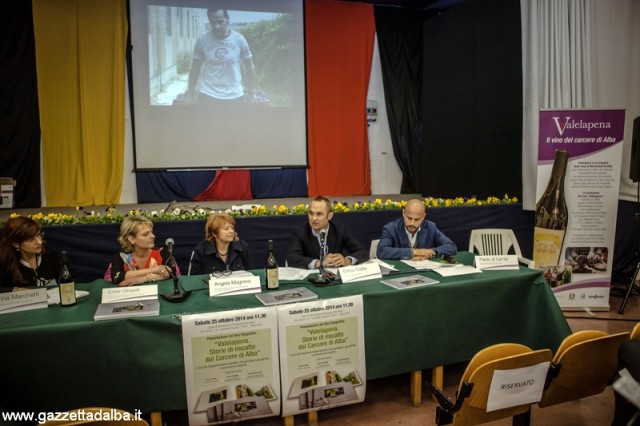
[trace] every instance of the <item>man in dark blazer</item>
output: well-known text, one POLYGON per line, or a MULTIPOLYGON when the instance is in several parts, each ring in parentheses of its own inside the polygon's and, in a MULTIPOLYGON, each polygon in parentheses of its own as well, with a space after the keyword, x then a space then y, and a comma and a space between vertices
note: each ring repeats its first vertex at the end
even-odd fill
POLYGON ((318 269, 320 265, 320 239, 324 236, 325 250, 323 267, 341 267, 364 262, 368 260, 368 251, 352 234, 345 226, 331 222, 333 215, 331 202, 326 197, 317 197, 309 203, 308 212, 308 224, 294 231, 292 244, 287 257, 287 266, 311 269, 318 269))
POLYGON ((402 210, 402 217, 385 225, 377 248, 376 256, 380 259, 405 259, 420 260, 443 256, 454 256, 457 252, 457 247, 449 238, 436 227, 435 223, 426 220, 426 209, 423 201, 418 199, 410 199, 402 210))

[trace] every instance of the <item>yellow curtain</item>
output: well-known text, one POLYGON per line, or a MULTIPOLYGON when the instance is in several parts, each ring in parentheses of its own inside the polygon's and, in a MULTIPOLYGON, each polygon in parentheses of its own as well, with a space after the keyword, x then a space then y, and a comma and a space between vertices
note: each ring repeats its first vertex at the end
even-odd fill
POLYGON ((124 95, 126 38, 127 30, 125 0, 33 0, 34 30, 35 36, 45 189, 48 206, 80 206, 118 203, 121 192, 124 156, 124 125, 125 103, 124 95))

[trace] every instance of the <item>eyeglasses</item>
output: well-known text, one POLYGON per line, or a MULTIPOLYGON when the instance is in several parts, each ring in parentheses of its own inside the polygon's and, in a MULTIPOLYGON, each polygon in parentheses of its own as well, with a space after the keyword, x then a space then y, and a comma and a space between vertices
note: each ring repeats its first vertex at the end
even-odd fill
POLYGON ((24 242, 30 243, 34 243, 36 240, 37 239, 41 241, 44 239, 44 232, 42 232, 38 234, 31 238, 24 240, 24 242))
POLYGON ((211 275, 216 278, 219 278, 223 276, 228 276, 232 274, 232 271, 228 269, 227 269, 223 271, 213 271, 211 275))
POLYGON ((226 19, 214 19, 216 20, 209 21, 213 24, 222 25, 226 23, 226 19))

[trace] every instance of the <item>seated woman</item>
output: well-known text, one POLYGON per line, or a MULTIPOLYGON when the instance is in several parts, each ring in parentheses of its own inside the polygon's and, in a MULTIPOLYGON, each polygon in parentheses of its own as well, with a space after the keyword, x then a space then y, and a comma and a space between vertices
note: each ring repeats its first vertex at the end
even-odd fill
POLYGON ((56 285, 61 269, 61 261, 56 253, 45 247, 44 235, 41 231, 41 225, 32 219, 27 217, 18 216, 9 219, 2 229, 3 238, 0 242, 0 285, 4 291, 9 291, 23 287, 43 286, 51 284, 56 285))
POLYGON ((170 268, 165 265, 170 256, 168 250, 154 248, 155 238, 153 231, 153 224, 148 218, 141 216, 128 216, 122 222, 118 239, 123 251, 114 255, 109 269, 104 278, 120 286, 128 286, 154 282, 170 278, 170 268))
POLYGON ((199 243, 192 252, 188 274, 192 275, 207 274, 217 271, 221 273, 228 271, 245 270, 251 268, 251 259, 249 247, 247 243, 239 239, 235 231, 235 220, 229 214, 214 214, 209 217, 205 226, 205 240, 199 243))

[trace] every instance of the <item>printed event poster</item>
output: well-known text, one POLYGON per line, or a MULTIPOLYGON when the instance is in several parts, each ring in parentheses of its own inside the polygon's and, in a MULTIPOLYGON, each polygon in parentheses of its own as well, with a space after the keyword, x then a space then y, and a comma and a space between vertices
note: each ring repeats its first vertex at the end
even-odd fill
POLYGON ((625 110, 540 110, 539 125, 539 146, 537 184, 537 201, 542 196, 549 181, 556 150, 568 150, 569 156, 564 184, 566 202, 568 213, 565 234, 557 264, 535 266, 542 269, 561 307, 566 310, 587 308, 599 310, 608 310, 613 256, 625 119, 625 110))
POLYGON ((277 314, 275 308, 266 307, 262 308, 227 311, 183 316, 182 321, 186 390, 190 426, 220 424, 279 415, 280 411, 280 381, 278 355, 277 314))
POLYGON ((278 307, 278 327, 279 325, 283 416, 287 416, 349 404, 364 402, 366 385, 363 310, 362 295, 342 298, 326 299, 278 307))

